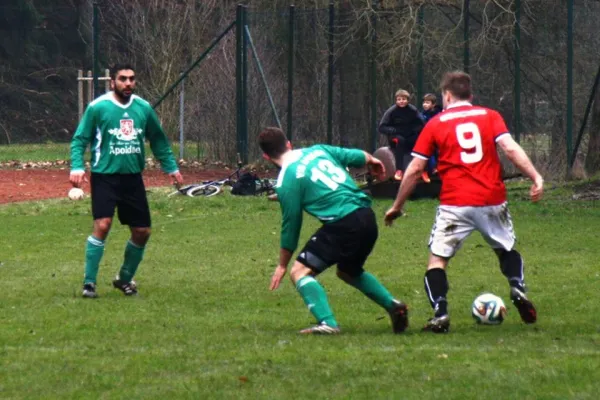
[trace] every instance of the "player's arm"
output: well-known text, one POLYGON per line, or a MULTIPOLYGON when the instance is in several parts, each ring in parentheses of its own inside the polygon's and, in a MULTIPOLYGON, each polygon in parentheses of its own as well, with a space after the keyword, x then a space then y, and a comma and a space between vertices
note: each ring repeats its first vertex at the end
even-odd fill
POLYGON ((379 124, 378 129, 379 133, 383 134, 387 136, 393 136, 399 134, 398 130, 392 125, 391 121, 391 117, 392 111, 396 108, 393 106, 387 110, 384 114, 379 124))
POLYGON ((497 143, 507 157, 523 174, 530 178, 533 182, 530 192, 531 199, 533 202, 540 200, 543 194, 543 179, 540 173, 538 172, 526 153, 518 143, 514 140, 510 134, 506 133, 499 136, 496 140, 497 143))
POLYGON ((392 206, 385 214, 385 224, 390 226, 396 218, 402 214, 402 210, 406 201, 414 190, 419 178, 425 169, 429 158, 433 154, 434 146, 433 133, 435 129, 431 124, 427 124, 423 130, 416 143, 412 153, 413 157, 406 170, 395 200, 392 206))
POLYGON ((386 225, 390 226, 397 217, 402 215, 402 210, 406 201, 414 190, 419 178, 427 166, 428 159, 421 158, 414 156, 406 170, 395 200, 391 208, 386 212, 385 219, 386 225))
POLYGON ((297 248, 303 219, 302 198, 299 188, 294 187, 279 192, 279 200, 282 213, 282 220, 280 244, 281 251, 280 264, 286 267, 291 259, 291 255, 297 248), (287 253, 291 254, 287 257, 287 253))
POLYGON ((162 170, 173 178, 176 184, 183 184, 183 179, 180 173, 168 139, 158 119, 156 112, 152 109, 150 109, 146 129, 146 137, 148 138, 152 152, 159 161, 161 165, 162 170))
POLYGON ((270 290, 274 290, 278 288, 280 283, 287 271, 288 266, 293 254, 297 247, 302 224, 303 215, 302 200, 302 191, 301 182, 295 180, 294 185, 279 188, 278 193, 282 215, 282 224, 280 242, 279 262, 275 270, 271 279, 270 290))
POLYGON ((80 187, 84 179, 85 171, 84 157, 85 151, 92 139, 95 125, 93 106, 88 105, 71 141, 70 149, 71 165, 70 177, 69 180, 74 187, 80 187))
POLYGON ((359 149, 350 149, 339 147, 324 145, 322 147, 342 166, 345 168, 350 167, 355 168, 359 168, 367 165, 371 174, 377 178, 383 180, 385 177, 385 168, 382 162, 369 153, 359 149))
POLYGON ((344 168, 348 167, 359 168, 364 166, 368 163, 370 155, 362 150, 358 149, 343 148, 341 147, 325 145, 319 146, 328 153, 333 158, 344 168))

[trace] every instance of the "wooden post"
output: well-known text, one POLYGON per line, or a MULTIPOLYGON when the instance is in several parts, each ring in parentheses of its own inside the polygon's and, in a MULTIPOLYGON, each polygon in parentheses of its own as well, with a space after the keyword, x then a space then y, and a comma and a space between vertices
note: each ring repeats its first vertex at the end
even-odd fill
POLYGON ((89 104, 93 99, 93 74, 91 70, 88 70, 87 75, 87 76, 89 79, 87 81, 87 88, 88 90, 87 95, 88 99, 87 104, 89 104))
POLYGON ((83 72, 82 70, 78 70, 78 110, 79 120, 81 120, 83 114, 84 104, 83 82, 83 72))
POLYGON ((106 77, 105 84, 105 92, 109 92, 110 90, 110 71, 109 69, 105 69, 105 79, 106 77))

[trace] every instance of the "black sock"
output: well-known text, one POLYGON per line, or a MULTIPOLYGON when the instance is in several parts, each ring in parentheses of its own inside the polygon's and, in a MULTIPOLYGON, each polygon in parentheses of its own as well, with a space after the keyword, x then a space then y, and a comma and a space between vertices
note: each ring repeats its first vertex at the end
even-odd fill
POLYGON ((426 292, 431 305, 435 312, 435 316, 438 317, 447 314, 447 300, 446 298, 449 287, 445 270, 440 268, 436 268, 427 270, 424 280, 426 292))
POLYGON ((496 251, 500 262, 500 267, 503 274, 508 280, 510 286, 515 287, 521 291, 525 291, 523 261, 521 255, 516 250, 506 251, 502 250, 496 251))

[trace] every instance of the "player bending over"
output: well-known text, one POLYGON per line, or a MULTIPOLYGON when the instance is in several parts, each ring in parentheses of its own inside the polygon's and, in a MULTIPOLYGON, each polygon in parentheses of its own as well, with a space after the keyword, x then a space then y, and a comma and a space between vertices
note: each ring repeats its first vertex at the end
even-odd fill
POLYGON ((259 144, 265 158, 280 168, 276 189, 282 212, 281 244, 279 262, 271 279, 270 290, 278 288, 298 243, 304 210, 317 218, 324 224, 312 236, 300 252, 291 269, 290 278, 310 311, 316 319, 318 325, 299 331, 303 334, 338 334, 340 329, 331 309, 324 289, 315 278, 319 274, 337 263, 337 277, 359 290, 389 313, 394 333, 403 332, 408 325, 408 310, 405 304, 395 299, 383 285, 371 274, 363 270, 363 266, 378 237, 378 229, 375 215, 371 208, 371 199, 359 189, 345 168, 368 165, 374 175, 384 175, 384 166, 380 161, 364 151, 321 145, 293 150, 281 128, 266 128, 259 134, 259 144))

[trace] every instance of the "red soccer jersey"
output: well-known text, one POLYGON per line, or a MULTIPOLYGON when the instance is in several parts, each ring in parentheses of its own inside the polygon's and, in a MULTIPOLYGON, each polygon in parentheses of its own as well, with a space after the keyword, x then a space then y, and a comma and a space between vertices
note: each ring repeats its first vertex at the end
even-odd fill
POLYGON ((496 148, 496 142, 503 135, 510 134, 502 117, 497 111, 473 105, 465 101, 451 106, 428 122, 421 133, 413 150, 412 156, 427 159, 432 156, 437 148, 438 154, 438 171, 442 184, 439 204, 457 206, 482 206, 497 205, 506 201, 506 191, 502 176, 502 168, 496 148))

